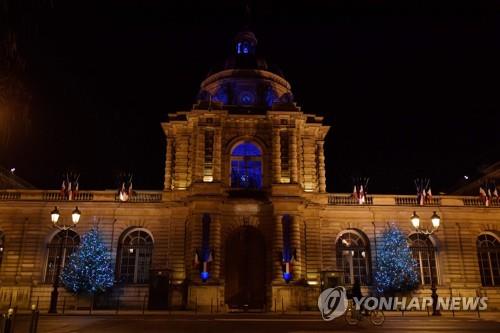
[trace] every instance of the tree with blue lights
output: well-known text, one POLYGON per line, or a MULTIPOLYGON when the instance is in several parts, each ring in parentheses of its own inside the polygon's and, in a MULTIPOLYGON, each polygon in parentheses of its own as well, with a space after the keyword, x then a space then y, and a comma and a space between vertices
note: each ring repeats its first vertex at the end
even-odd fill
POLYGON ((113 286, 114 276, 110 255, 101 238, 97 229, 94 228, 84 235, 81 243, 76 251, 70 255, 68 262, 63 269, 61 276, 61 281, 67 289, 74 293, 85 293, 94 294, 98 292, 102 292, 113 286))
POLYGON ((382 245, 378 253, 377 262, 377 269, 375 273, 375 280, 376 290, 378 294, 390 294, 396 292, 402 292, 414 290, 418 286, 419 282, 417 271, 417 263, 413 257, 405 235, 395 226, 393 225, 384 231, 382 238, 382 245))

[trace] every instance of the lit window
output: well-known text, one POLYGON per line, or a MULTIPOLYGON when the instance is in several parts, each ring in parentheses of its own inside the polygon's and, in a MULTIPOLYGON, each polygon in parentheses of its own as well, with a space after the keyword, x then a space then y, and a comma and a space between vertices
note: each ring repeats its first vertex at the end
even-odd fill
POLYGON ((435 254, 436 250, 432 242, 428 236, 419 234, 413 234, 409 236, 410 248, 412 252, 413 257, 417 263, 417 271, 419 275, 420 284, 425 285, 431 285, 433 280, 437 283, 436 257, 435 254))
POLYGON ((483 286, 500 286, 500 244, 499 240, 495 237, 491 235, 487 234, 481 234, 477 240, 477 244, 478 260, 481 278, 481 282, 483 286))
POLYGON ((288 133, 286 130, 280 132, 280 145, 281 167, 281 182, 285 183, 289 183, 290 181, 289 155, 289 138, 288 133))
POLYGON ((363 235, 355 231, 349 231, 341 235, 337 242, 336 247, 337 267, 343 269, 344 273, 344 284, 353 284, 357 280, 363 285, 368 285, 370 282, 370 250, 368 240, 365 235, 363 235))
MULTIPOLYGON (((205 129, 205 136, 204 159, 204 168, 203 181, 208 182, 213 182, 213 158, 214 136, 214 129, 205 129)), ((208 119, 212 120, 212 118, 208 118, 208 119)))
POLYGON ((122 235, 118 250, 119 256, 117 273, 119 274, 119 281, 126 283, 147 283, 149 280, 149 274, 151 265, 153 246, 153 239, 149 232, 148 232, 143 229, 133 229, 122 235))
POLYGON ((259 148, 255 144, 246 141, 240 144, 233 149, 231 156, 231 187, 234 188, 259 189, 262 187, 262 154, 259 148))
POLYGON ((247 42, 239 42, 236 44, 237 50, 237 54, 249 54, 250 52, 250 44, 247 42))
POLYGON ((79 235, 75 232, 71 230, 66 230, 64 231, 60 231, 55 235, 47 246, 48 251, 47 254, 47 265, 45 277, 45 283, 53 283, 58 265, 60 265, 62 269, 68 260, 70 255, 75 251, 80 243, 80 239, 79 235), (61 251, 62 249, 62 254, 60 257, 61 251))

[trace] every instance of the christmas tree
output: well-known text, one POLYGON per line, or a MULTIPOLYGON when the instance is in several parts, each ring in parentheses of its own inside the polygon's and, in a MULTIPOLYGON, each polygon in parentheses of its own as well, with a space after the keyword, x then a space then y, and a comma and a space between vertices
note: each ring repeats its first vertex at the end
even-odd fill
POLYGON ((68 262, 63 269, 61 276, 61 281, 67 289, 75 293, 88 293, 92 294, 103 291, 113 286, 114 274, 112 267, 110 255, 109 251, 106 249, 97 229, 92 229, 84 235, 81 243, 76 251, 70 255, 68 262))
POLYGON ((377 269, 375 273, 375 279, 376 289, 379 294, 384 294, 398 292, 410 291, 414 289, 418 286, 419 282, 417 271, 417 263, 413 257, 406 238, 404 234, 397 227, 393 225, 383 232, 382 239, 382 247, 378 253, 377 262, 377 269))

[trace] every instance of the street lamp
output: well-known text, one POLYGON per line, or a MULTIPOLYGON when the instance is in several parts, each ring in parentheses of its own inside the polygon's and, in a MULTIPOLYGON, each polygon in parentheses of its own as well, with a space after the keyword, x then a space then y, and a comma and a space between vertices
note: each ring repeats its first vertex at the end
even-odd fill
MULTIPOLYGON (((410 219, 412 225, 417 233, 423 235, 427 238, 432 234, 437 231, 440 225, 441 219, 439 215, 434 211, 431 217, 431 222, 432 226, 430 229, 422 228, 420 224, 420 217, 414 211, 410 219)), ((432 292, 431 297, 433 302, 432 303, 433 312, 432 313, 433 316, 440 316, 441 314, 437 307, 438 300, 437 289, 434 275, 432 267, 430 267, 431 281, 431 290, 432 292)))
POLYGON ((56 206, 50 214, 53 227, 60 229, 58 230, 66 231, 66 234, 64 238, 64 244, 62 239, 59 245, 58 253, 59 263, 56 259, 56 273, 54 277, 53 285, 53 289, 51 293, 50 305, 49 309, 49 313, 57 313, 58 291, 59 283, 59 279, 63 261, 63 252, 66 241, 68 235, 68 231, 73 228, 77 225, 81 217, 81 213, 76 206, 71 215, 72 221, 72 225, 59 225, 58 222, 61 215, 57 207, 56 206))

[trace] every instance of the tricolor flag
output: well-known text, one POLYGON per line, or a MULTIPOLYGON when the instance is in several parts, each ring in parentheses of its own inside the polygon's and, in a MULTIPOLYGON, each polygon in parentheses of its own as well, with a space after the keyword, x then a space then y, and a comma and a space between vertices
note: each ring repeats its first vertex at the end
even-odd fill
POLYGON ((360 185, 359 195, 358 202, 359 200, 359 204, 364 204, 365 202, 365 195, 363 187, 363 185, 360 185))
POLYGON ((358 196, 357 187, 358 186, 354 185, 353 194, 352 192, 352 197, 356 199, 357 200, 358 200, 358 196))
POLYGON ((66 192, 66 185, 65 180, 62 181, 61 190, 61 195, 64 196, 65 196, 66 192))
POLYGON ((480 196, 484 202, 485 204, 485 206, 489 206, 489 197, 487 193, 483 187, 484 186, 480 186, 479 193, 480 191, 480 196))
POLYGON ((196 267, 198 267, 199 263, 199 258, 198 253, 196 250, 194 256, 193 265, 196 267))

